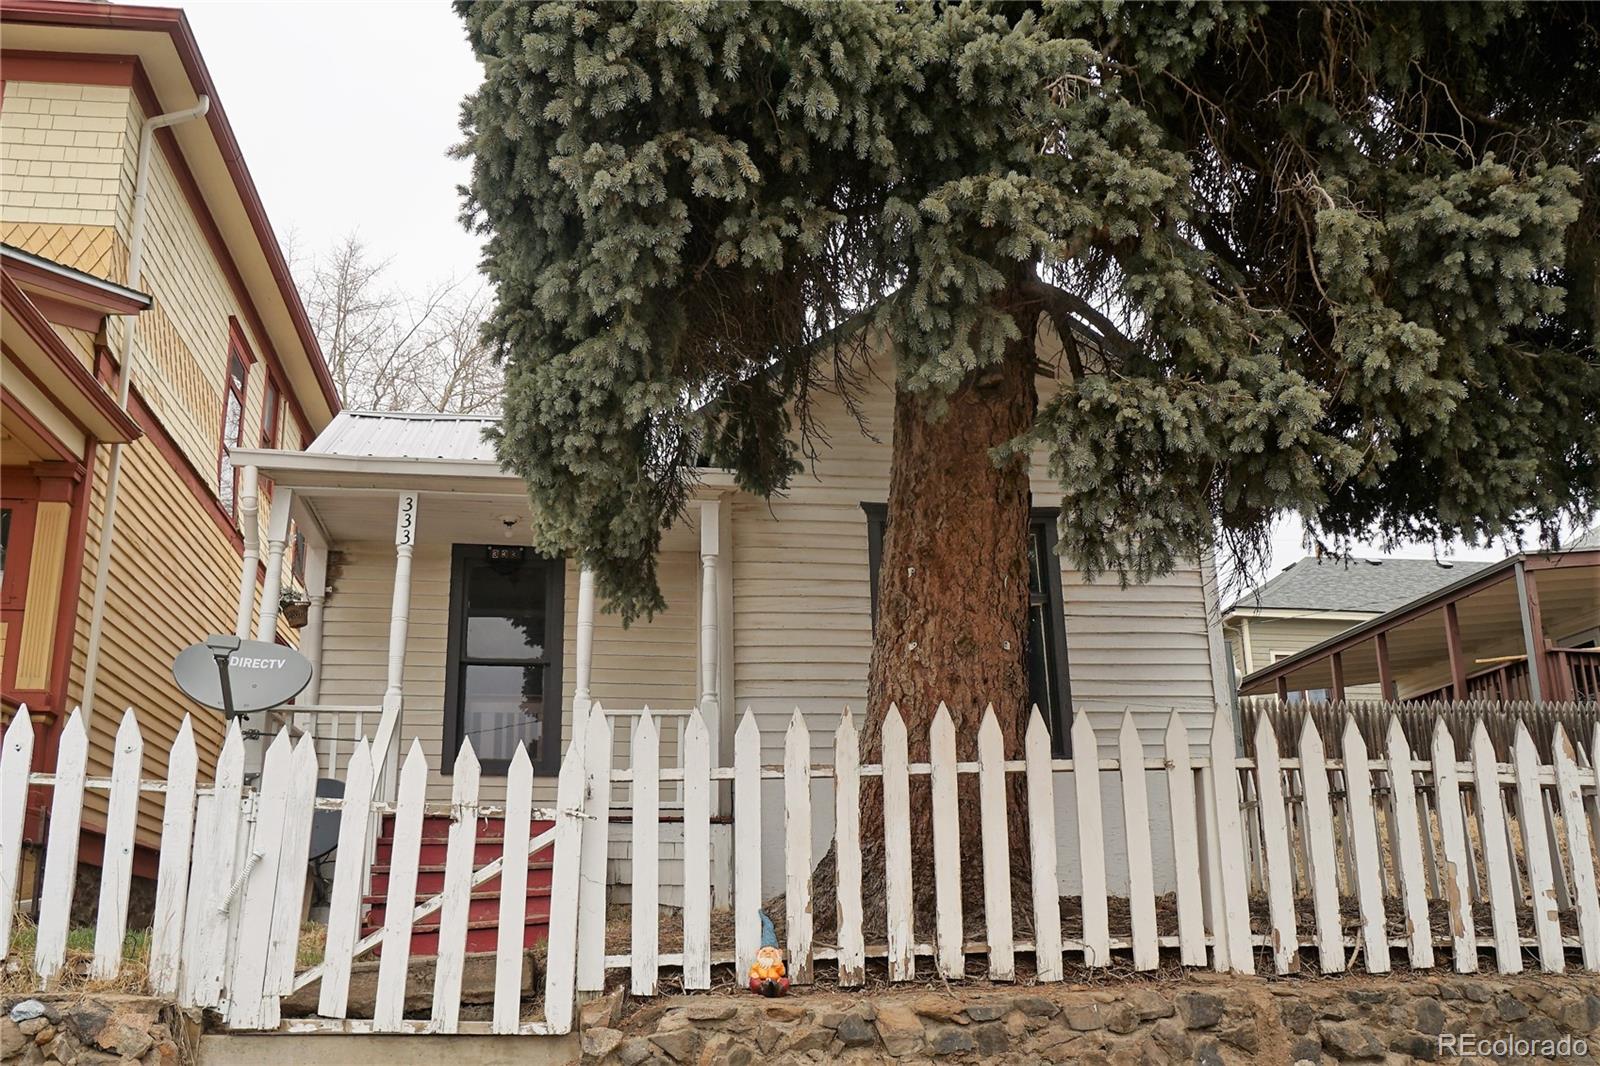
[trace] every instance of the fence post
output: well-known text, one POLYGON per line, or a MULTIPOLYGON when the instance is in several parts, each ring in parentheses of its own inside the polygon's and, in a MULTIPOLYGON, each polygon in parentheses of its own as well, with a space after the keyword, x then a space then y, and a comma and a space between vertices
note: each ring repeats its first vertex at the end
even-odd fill
POLYGON ((25 703, 17 709, 0 745, 0 935, 0 951, 9 951, 15 911, 18 903, 22 850, 22 840, 34 743, 33 725, 27 707, 25 703))
POLYGON ((1128 888, 1134 963, 1136 970, 1153 970, 1159 965, 1148 803, 1143 747, 1130 710, 1125 710, 1119 734, 1119 775, 1121 783, 1129 876, 1128 888))
POLYGON ((77 872, 77 860, 88 741, 80 709, 75 709, 64 728, 58 745, 55 783, 45 860, 39 924, 36 930, 35 970, 46 987, 64 963, 71 908, 77 872))
MULTIPOLYGON (((452 770, 451 821, 447 835, 446 858, 439 923, 431 1019, 436 1031, 449 1034, 458 1030, 461 986, 464 974, 467 930, 477 839, 477 821, 480 766, 469 736, 463 739, 452 770)), ((553 881, 550 906, 550 939, 549 958, 552 976, 562 962, 571 960, 560 955, 571 934, 568 928, 557 928, 557 911, 575 902, 570 891, 563 895, 553 881)), ((505 851, 502 840, 502 893, 505 888, 504 870, 507 865, 526 867, 526 860, 519 861, 505 851)), ((558 809, 558 825, 564 814, 558 809)), ((547 1015, 551 1005, 547 995, 547 1015)))
POLYGON ((735 735, 735 777, 734 781, 735 835, 734 860, 735 866, 734 919, 738 976, 747 974, 761 945, 761 789, 760 732, 752 711, 747 708, 735 735))
MULTIPOLYGON (((584 819, 582 802, 586 776, 583 734, 576 732, 563 760, 557 781, 556 821, 546 957, 545 1016, 551 1032, 559 1034, 571 1031, 575 989, 578 905, 578 880, 584 819)), ((515 944, 497 943, 497 967, 507 952, 516 959, 519 984, 523 947, 522 931, 518 928, 515 944)), ((505 989, 507 1007, 516 1002, 516 991, 505 989)), ((526 858, 515 864, 524 870, 521 880, 525 898, 526 858)), ((686 926, 684 949, 686 959, 690 952, 688 931, 686 926)), ((497 986, 496 1011, 502 1014, 500 990, 497 986)), ((510 864, 503 867, 502 886, 510 864)), ((525 840, 519 854, 528 854, 525 840)), ((516 1022, 501 1016, 501 1023, 516 1022)))
POLYGON ((1572 744, 1562 726, 1556 723, 1552 744, 1558 794, 1573 872, 1572 887, 1579 919, 1579 929, 1585 968, 1591 971, 1600 970, 1600 898, 1598 898, 1587 814, 1583 798, 1583 788, 1572 744))
MULTIPOLYGON (((390 878, 386 895, 383 947, 379 968, 373 1022, 374 1032, 397 1032, 403 1027, 403 1016, 416 898, 416 888, 425 805, 428 768, 419 740, 414 738, 400 769, 390 863, 390 878)), ((380 746, 374 745, 374 758, 381 760, 383 753, 380 746)))
POLYGON ((793 984, 809 984, 812 976, 812 921, 810 736, 804 717, 796 706, 785 736, 784 779, 785 813, 785 872, 788 955, 787 972, 793 984))
POLYGON ((838 975, 841 988, 857 987, 865 982, 865 953, 862 900, 862 863, 860 833, 859 739, 853 723, 853 716, 848 705, 844 710, 834 738, 836 879, 838 900, 838 975))
POLYGON ((891 703, 882 727, 882 753, 886 914, 886 939, 890 982, 902 982, 914 979, 916 971, 912 914, 911 851, 909 810, 908 735, 897 706, 891 703))
POLYGON ((1504 806, 1498 776, 1499 766, 1496 753, 1483 721, 1480 717, 1473 730, 1471 748, 1480 832, 1484 853, 1498 968, 1504 974, 1520 972, 1522 968, 1520 936, 1514 909, 1514 890, 1504 806))
POLYGON ((1366 968, 1369 973, 1388 973, 1391 967, 1383 897, 1382 860, 1378 842, 1375 805, 1371 785, 1371 771, 1365 741, 1353 715, 1346 714, 1343 739, 1344 775, 1349 813, 1349 834, 1348 841, 1355 863, 1354 878, 1362 919, 1362 941, 1366 968))
POLYGON ((1196 818, 1194 778, 1188 732, 1178 711, 1174 710, 1169 715, 1165 738, 1167 785, 1172 821, 1181 965, 1205 966, 1206 952, 1203 897, 1201 887, 1200 826, 1196 818))
POLYGON ((1064 976, 1056 831, 1051 738, 1038 705, 1034 705, 1030 715, 1025 740, 1032 868, 1032 891, 1036 974, 1039 982, 1060 982, 1064 976))
POLYGON ((1106 893, 1104 830, 1100 791, 1098 745, 1093 726, 1086 714, 1074 715, 1071 731, 1074 782, 1077 814, 1081 887, 1080 891, 1084 961, 1086 966, 1106 966, 1110 960, 1109 923, 1106 893))
POLYGON ((1220 904, 1227 943, 1227 966, 1235 972, 1254 973, 1253 947, 1249 921, 1247 880, 1244 869, 1244 845, 1239 806, 1239 783, 1236 765, 1237 743, 1233 732, 1231 716, 1219 705, 1214 711, 1211 741, 1211 760, 1219 853, 1223 858, 1219 871, 1223 897, 1220 904))
POLYGON ((980 814, 986 931, 990 980, 1011 981, 1015 978, 1009 837, 1006 814, 1007 794, 1005 775, 1003 738, 992 707, 988 705, 978 735, 980 814))
POLYGON ((657 989, 659 966, 659 772, 660 768, 659 735, 649 707, 645 705, 634 728, 631 749, 632 777, 632 846, 630 856, 631 884, 631 993, 637 996, 654 996, 657 989))
POLYGON ((1424 881, 1422 852, 1419 841, 1419 812, 1414 784, 1412 756, 1398 716, 1390 715, 1388 731, 1388 771, 1391 783, 1391 808, 1394 824, 1396 869, 1408 931, 1408 957, 1413 969, 1431 968, 1434 964, 1431 926, 1424 881))
POLYGON ((585 818, 581 835, 576 988, 579 994, 603 992, 606 920, 606 867, 610 820, 611 768, 613 753, 613 735, 602 706, 596 702, 588 708, 588 722, 574 721, 574 728, 587 730, 584 751, 586 781, 585 818))
POLYGON ((709 731, 700 711, 697 707, 692 711, 682 732, 683 798, 683 983, 685 989, 708 989, 711 981, 710 928, 712 866, 711 861, 711 749, 709 731))
POLYGON ((1472 910, 1469 871, 1471 859, 1467 849, 1463 810, 1459 786, 1459 765, 1456 758, 1455 741, 1441 715, 1436 720, 1431 754, 1444 863, 1444 889, 1452 932, 1454 968, 1459 973, 1475 972, 1478 967, 1476 932, 1472 910))
POLYGON ((1299 970, 1299 950, 1295 909, 1295 874, 1291 857, 1278 742, 1270 714, 1261 714, 1257 720, 1255 735, 1255 775, 1264 851, 1266 856, 1266 888, 1268 897, 1272 955, 1276 972, 1283 975, 1299 970))
POLYGON ((1512 752, 1515 769, 1518 812, 1529 883, 1534 929, 1539 946, 1541 965, 1546 972, 1558 973, 1564 970, 1564 952, 1551 859, 1559 865, 1560 855, 1551 856, 1545 829, 1544 808, 1537 753, 1525 723, 1518 721, 1512 752))
POLYGON ((929 738, 936 915, 935 948, 939 972, 946 978, 964 976, 965 968, 960 845, 957 813, 958 797, 954 724, 947 707, 941 702, 931 725, 929 738))
POLYGON ((320 986, 318 1013, 324 1017, 341 1018, 346 1017, 353 948, 359 931, 362 883, 366 872, 367 839, 370 822, 370 802, 373 773, 370 744, 365 736, 360 736, 347 763, 334 877, 331 892, 324 954, 325 964, 320 986))

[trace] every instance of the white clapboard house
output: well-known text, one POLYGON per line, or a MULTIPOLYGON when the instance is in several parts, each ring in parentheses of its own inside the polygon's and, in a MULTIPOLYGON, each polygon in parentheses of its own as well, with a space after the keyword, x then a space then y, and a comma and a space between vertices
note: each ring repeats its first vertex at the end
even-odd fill
MULTIPOLYGON (((832 736, 843 708, 864 709, 877 559, 889 483, 893 389, 876 375, 853 411, 835 397, 817 400, 816 416, 826 435, 819 454, 783 497, 769 500, 741 493, 725 470, 703 469, 687 516, 663 536, 659 572, 667 609, 628 628, 597 608, 592 578, 567 561, 540 557, 528 547, 529 501, 522 481, 502 471, 483 435, 487 417, 344 411, 303 451, 238 449, 231 454, 243 474, 242 517, 251 523, 260 493, 273 493, 262 615, 276 611, 286 541, 303 536, 308 606, 299 644, 317 668, 294 724, 317 738, 325 769, 343 766, 353 736, 373 736, 391 789, 398 753, 419 739, 430 765, 429 804, 449 804, 453 755, 469 737, 484 772, 482 804, 495 805, 514 746, 526 743, 538 776, 535 805, 549 805, 574 710, 598 702, 612 718, 621 764, 632 723, 647 705, 659 722, 663 765, 675 765, 677 740, 690 709, 699 708, 710 732, 713 765, 731 765, 734 729, 748 708, 761 728, 764 764, 782 763, 785 729, 796 707, 809 721, 815 762, 832 761, 832 736)), ((1144 585, 1085 580, 1054 554, 1057 490, 1041 462, 1035 462, 1033 549, 1036 556, 1031 685, 1055 737, 1064 737, 1073 715, 1088 715, 1107 755, 1114 753, 1123 713, 1130 708, 1148 752, 1158 758, 1171 713, 1178 710, 1201 746, 1230 691, 1214 578, 1207 559, 1144 585)), ((769 780, 762 881, 768 891, 782 886, 782 806, 769 780)), ((626 898, 629 875, 625 791, 616 797, 609 870, 616 898, 626 898)), ((725 824, 713 841, 713 875, 725 899, 730 843, 725 824)), ((662 836, 662 904, 675 901, 671 821, 662 836)), ((1076 875, 1075 847, 1061 841, 1066 889, 1076 875)), ((1106 858, 1112 889, 1127 875, 1120 855, 1106 858)), ((828 819, 813 826, 819 855, 832 835, 828 819)), ((1166 803, 1152 792, 1152 820, 1162 826, 1166 803)), ((731 796, 724 789, 713 815, 731 813, 731 796)), ((669 784, 661 794, 665 813, 676 799, 669 784)), ((256 582, 244 581, 240 599, 248 601, 256 582)), ((245 574, 254 574, 259 560, 246 555, 245 574)), ((1065 816, 1071 789, 1057 789, 1065 816)))

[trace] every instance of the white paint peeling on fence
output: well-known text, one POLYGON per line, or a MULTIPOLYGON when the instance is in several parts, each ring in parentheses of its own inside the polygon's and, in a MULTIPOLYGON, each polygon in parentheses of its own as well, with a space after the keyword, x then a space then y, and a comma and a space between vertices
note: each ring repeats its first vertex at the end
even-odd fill
POLYGON ((1159 965, 1150 824, 1143 747, 1130 710, 1124 712, 1119 735, 1119 774, 1121 785, 1129 878, 1128 895, 1135 970, 1155 970, 1159 965))
POLYGON ((986 929, 990 980, 1009 982, 1015 978, 1011 881, 1010 839, 1007 821, 1007 787, 1004 768, 1005 757, 1003 737, 992 704, 985 711, 978 735, 980 819, 986 929))
POLYGON ((1175 711, 1170 714, 1165 737, 1165 759, 1172 830, 1180 947, 1180 961, 1183 965, 1203 967, 1207 962, 1199 844, 1195 813, 1195 781, 1192 768, 1189 736, 1180 714, 1175 711))
POLYGON ((1062 981, 1064 969, 1056 829, 1051 737, 1038 706, 1034 705, 1029 716, 1025 744, 1030 839, 1033 917, 1035 936, 1035 967, 1037 979, 1046 983, 1062 981))
POLYGON ((1255 738, 1256 765, 1255 772, 1262 841, 1265 854, 1270 936, 1269 943, 1276 973, 1284 975, 1299 970, 1299 949, 1295 909, 1295 887, 1283 790, 1278 740, 1270 714, 1258 717, 1255 738))
POLYGON ((838 901, 838 979, 841 987, 850 988, 862 985, 865 979, 865 949, 862 902, 862 863, 860 833, 860 813, 859 740, 850 709, 846 706, 834 736, 836 882, 838 901))
MULTIPOLYGON (((454 1033, 458 1028, 461 987, 465 968, 466 937, 472 891, 471 884, 477 840, 478 802, 481 768, 469 737, 464 739, 452 768, 451 822, 448 829, 442 906, 440 911, 432 1013, 431 1018, 436 1030, 443 1033, 454 1033)), ((509 864, 526 870, 526 862, 509 864)))
POLYGON ((74 709, 58 741, 55 785, 47 840, 39 922, 36 930, 35 970, 45 988, 64 963, 70 915, 77 871, 77 859, 87 754, 87 737, 80 709, 74 709))
POLYGON ((1385 919, 1382 877, 1382 854, 1379 848, 1375 805, 1371 785, 1371 769, 1366 746, 1354 717, 1346 715, 1342 743, 1349 822, 1349 844, 1354 856, 1356 888, 1361 917, 1361 941, 1367 972, 1382 974, 1390 971, 1390 953, 1385 919))
POLYGON ((891 704, 882 727, 882 753, 886 915, 886 943, 889 975, 892 982, 914 980, 916 969, 912 918, 913 904, 909 802, 908 737, 903 719, 897 707, 891 704))
MULTIPOLYGON (((684 943, 683 984, 686 989, 697 990, 711 988, 710 928, 712 895, 711 848, 711 762, 709 732, 697 707, 689 716, 682 735, 683 787, 683 874, 682 878, 684 943)), ((552 929, 558 928, 552 911, 552 929)))
MULTIPOLYGON (((169 753, 166 782, 141 782, 139 730, 132 714, 122 720, 110 778, 88 779, 82 719, 68 720, 54 774, 31 775, 32 726, 13 721, 0 744, 0 857, 8 924, 17 906, 22 820, 15 814, 35 784, 54 790, 44 877, 36 964, 44 987, 63 964, 84 790, 106 791, 113 815, 136 808, 141 791, 165 793, 151 985, 220 1008, 231 1029, 278 1028, 280 996, 321 980, 316 1017, 285 1026, 400 1033, 482 1031, 459 1017, 471 890, 500 877, 493 1033, 570 1032, 576 993, 598 989, 608 968, 630 968, 637 995, 656 994, 664 969, 681 968, 685 988, 708 987, 715 967, 754 952, 759 936, 762 781, 782 783, 789 973, 806 981, 812 957, 837 960, 844 987, 863 984, 871 957, 885 956, 891 981, 911 979, 920 953, 948 978, 964 978, 969 954, 986 953, 990 979, 1012 980, 1015 954, 1030 954, 1041 982, 1063 977, 1054 777, 1068 773, 1077 803, 1086 960, 1102 967, 1124 952, 1143 970, 1174 946, 1183 965, 1205 966, 1209 946, 1219 969, 1250 970, 1256 948, 1268 948, 1279 973, 1298 966, 1296 828, 1303 834, 1321 969, 1351 967, 1338 907, 1353 900, 1360 912, 1359 961, 1371 973, 1389 968, 1384 865, 1388 856, 1413 969, 1434 965, 1425 849, 1437 811, 1442 896, 1455 968, 1476 969, 1469 840, 1479 844, 1499 968, 1514 973, 1532 943, 1541 970, 1600 969, 1600 910, 1594 854, 1594 767, 1555 726, 1547 765, 1527 727, 1517 728, 1505 763, 1479 721, 1465 767, 1441 719, 1427 762, 1415 760, 1399 719, 1332 722, 1339 758, 1331 763, 1311 715, 1298 724, 1298 759, 1282 760, 1271 720, 1256 722, 1254 759, 1237 757, 1229 722, 1219 716, 1200 755, 1177 713, 1168 718, 1162 759, 1148 756, 1129 715, 1121 719, 1114 758, 1100 759, 1095 732, 1082 715, 1073 724, 1074 759, 1054 759, 1042 714, 1030 714, 1019 759, 1007 760, 999 719, 986 712, 976 738, 976 761, 958 761, 953 717, 942 707, 929 728, 928 762, 910 764, 904 719, 893 708, 883 723, 881 765, 860 765, 860 737, 847 711, 834 732, 831 765, 811 764, 811 733, 799 714, 789 720, 782 767, 760 765, 761 735, 748 712, 736 735, 734 769, 713 767, 707 723, 690 712, 679 740, 680 767, 662 768, 655 715, 645 712, 634 731, 631 769, 610 770, 610 725, 598 706, 578 720, 557 781, 555 813, 533 811, 533 763, 519 747, 508 773, 502 854, 478 866, 476 757, 466 744, 456 759, 443 890, 427 900, 416 899, 429 765, 414 741, 401 770, 382 931, 357 940, 372 827, 387 805, 371 802, 372 748, 358 741, 345 768, 347 800, 317 800, 314 740, 279 733, 267 750, 258 792, 241 794, 242 739, 231 725, 213 786, 198 783, 193 727, 186 723, 169 753), (634 913, 627 954, 607 955, 591 907, 604 917, 604 856, 612 779, 632 783, 634 913), (341 809, 324 962, 294 973, 310 820, 317 807, 341 809), (683 783, 684 947, 663 955, 656 934, 660 782, 683 783), (712 951, 711 814, 715 781, 733 781, 736 956, 712 951), (526 1020, 522 983, 529 856, 553 846, 542 1020, 526 1020), (811 940, 814 783, 830 781, 840 923, 834 947, 811 940), (926 777, 932 804, 934 942, 913 940, 910 789, 913 777, 926 777), (1156 935, 1148 771, 1164 769, 1176 876, 1178 936, 1156 935), (878 944, 862 926, 863 855, 860 799, 874 776, 882 785, 886 928, 878 944), (1034 938, 1014 939, 1008 794, 1026 788, 1034 938), (404 1018, 411 940, 418 921, 438 912, 439 948, 427 1020, 404 1018), (382 947, 373 1020, 346 1019, 352 959, 382 947), (986 939, 964 941, 960 871, 978 861, 981 849, 986 939), (1104 853, 1127 854, 1129 907, 1113 926, 1108 917, 1104 853), (1264 936, 1251 933, 1243 892, 1253 882, 1266 889, 1271 920, 1264 936), (1103 825, 1100 779, 1118 773, 1122 817, 1103 825), (956 829, 961 800, 979 803, 980 839, 964 842, 956 829), (1305 807, 1298 828, 1290 824, 1285 774, 1299 774, 1305 807), (1562 938, 1555 905, 1566 898, 1577 913, 1578 937, 1562 938), (1480 824, 1467 835, 1460 792, 1464 774, 1480 824), (1248 854, 1239 772, 1252 775, 1248 854), (1201 876, 1209 876, 1213 941, 1207 945, 1201 876), (1337 836, 1331 783, 1336 774, 1346 792, 1337 836), (533 837, 532 819, 554 817, 554 827, 533 837), (599 886, 584 873, 599 854, 599 886), (1204 803, 1196 805, 1196 771, 1204 781, 1204 803), (1380 803, 1389 840, 1379 837, 1380 803)), ((92 975, 117 975, 128 900, 119 848, 132 843, 132 829, 111 820, 92 975)))
POLYGON ((935 940, 939 973, 946 978, 963 976, 965 971, 964 940, 956 762, 957 757, 954 724, 947 707, 941 702, 931 725, 929 741, 935 895, 935 940))
POLYGON ((1513 877, 1508 842, 1508 836, 1498 774, 1499 767, 1489 735, 1481 720, 1474 727, 1471 746, 1480 835, 1483 846, 1498 969, 1503 975, 1522 971, 1521 946, 1515 914, 1513 877))
POLYGON ((97 915, 94 957, 90 972, 95 979, 105 980, 114 977, 120 967, 127 922, 128 897, 131 886, 134 852, 134 838, 139 802, 139 786, 143 765, 143 741, 132 707, 126 709, 115 738, 111 789, 108 801, 97 915))
POLYGON ((1388 767, 1392 788, 1391 804, 1395 817, 1395 850, 1398 857, 1396 873, 1400 883, 1406 926, 1409 965, 1415 969, 1433 968, 1434 960, 1431 927, 1424 876, 1422 851, 1419 841, 1419 815, 1411 751, 1398 716, 1391 714, 1387 735, 1388 767))
POLYGON ((15 913, 20 899, 20 882, 24 824, 34 743, 33 724, 27 707, 24 703, 17 710, 0 743, 0 935, 0 947, 9 948, 15 913))
POLYGON ((658 984, 659 924, 659 736, 654 718, 647 705, 638 718, 632 737, 632 847, 630 858, 632 877, 631 923, 631 992, 638 996, 654 996, 658 984))
POLYGON ((1084 964, 1091 966, 1104 966, 1110 962, 1110 941, 1106 883, 1104 832, 1098 764, 1097 738, 1087 715, 1079 715, 1074 720, 1071 731, 1077 811, 1081 888, 1080 894, 1083 929, 1084 964))

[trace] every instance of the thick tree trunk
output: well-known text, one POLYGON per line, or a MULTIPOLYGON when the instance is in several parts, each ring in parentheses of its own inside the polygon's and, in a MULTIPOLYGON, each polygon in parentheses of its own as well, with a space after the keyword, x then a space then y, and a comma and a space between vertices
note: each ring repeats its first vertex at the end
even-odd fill
MULTIPOLYGON (((891 704, 897 706, 907 728, 911 762, 927 762, 929 728, 942 701, 955 722, 958 760, 976 760, 978 731, 986 706, 993 704, 1004 737, 1006 758, 1020 758, 1027 719, 1028 544, 1030 501, 1027 464, 1021 459, 997 467, 990 452, 1028 429, 1036 410, 1031 315, 1017 314, 1026 335, 1013 344, 1004 363, 973 374, 949 400, 942 416, 930 417, 930 400, 897 388, 888 518, 878 579, 878 606, 861 751, 862 763, 880 762, 882 725, 891 704)), ((883 936, 885 908, 882 793, 877 778, 866 778, 862 788, 863 898, 869 941, 883 936)), ((910 795, 914 898, 918 940, 932 941, 934 898, 930 785, 926 775, 912 777, 910 795)), ((959 806, 964 926, 981 940, 984 912, 978 794, 975 775, 962 775, 959 806)), ((1025 781, 1010 774, 1008 822, 1013 868, 1013 901, 1020 925, 1026 921, 1029 871, 1025 781)), ((830 940, 836 927, 832 851, 818 867, 814 894, 818 936, 830 940)))

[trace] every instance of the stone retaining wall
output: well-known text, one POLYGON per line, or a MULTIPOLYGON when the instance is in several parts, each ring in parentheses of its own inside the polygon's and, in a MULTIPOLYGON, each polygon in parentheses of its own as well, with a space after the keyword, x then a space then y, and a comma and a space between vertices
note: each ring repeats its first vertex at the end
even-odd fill
POLYGON ((582 1041, 585 1063, 627 1066, 666 1064, 783 1064, 816 1062, 991 1063, 1075 1062, 1116 1064, 1201 1063, 1206 1064, 1467 1061, 1596 1061, 1600 1051, 1600 978, 1589 976, 1460 977, 1408 976, 1292 980, 1190 975, 1174 980, 1085 986, 876 988, 863 994, 801 994, 778 1000, 722 995, 661 999, 628 1015, 617 998, 586 1005, 582 1041))
POLYGON ((143 996, 102 994, 74 994, 5 999, 5 1014, 0 1017, 0 1061, 31 1066, 60 1063, 64 1066, 102 1066, 108 1064, 151 1066, 193 1066, 196 1062, 201 1023, 198 1012, 180 1010, 167 1000, 143 996))

